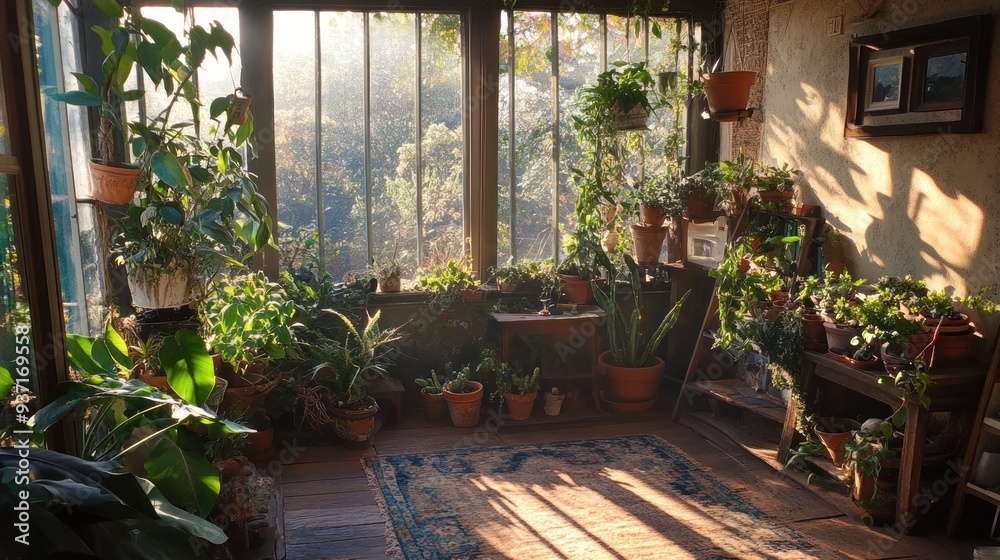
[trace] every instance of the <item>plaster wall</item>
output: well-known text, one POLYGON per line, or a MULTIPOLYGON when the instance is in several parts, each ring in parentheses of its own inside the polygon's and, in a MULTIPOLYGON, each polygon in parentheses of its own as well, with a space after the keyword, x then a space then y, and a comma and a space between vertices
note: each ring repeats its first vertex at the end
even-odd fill
POLYGON ((885 274, 925 277, 932 288, 951 288, 959 295, 986 285, 996 300, 1000 283, 1000 133, 1000 31, 993 31, 983 134, 896 137, 864 140, 844 137, 850 36, 871 34, 986 13, 1000 16, 1000 0, 888 0, 880 15, 864 21, 856 0, 797 0, 771 8, 769 28, 769 45, 764 98, 765 120, 761 151, 763 162, 789 163, 801 171, 802 201, 824 205, 827 219, 844 233, 852 273, 873 280, 885 274), (844 15, 844 35, 827 37, 826 18, 844 15))

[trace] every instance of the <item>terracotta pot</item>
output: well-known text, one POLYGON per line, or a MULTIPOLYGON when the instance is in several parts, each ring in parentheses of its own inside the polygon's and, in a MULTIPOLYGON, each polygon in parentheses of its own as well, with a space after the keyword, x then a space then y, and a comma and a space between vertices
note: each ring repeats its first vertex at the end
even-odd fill
POLYGON ((852 504, 859 513, 870 513, 876 525, 882 525, 894 522, 897 497, 895 493, 895 486, 892 482, 877 480, 874 477, 855 472, 852 493, 852 504), (876 485, 879 490, 880 504, 874 507, 869 508, 858 505, 858 501, 866 502, 872 498, 876 485))
POLYGON ((803 315, 803 328, 807 340, 817 346, 827 346, 827 336, 823 318, 814 313, 807 313, 803 315))
POLYGON ((637 264, 659 264, 663 243, 667 234, 668 228, 661 226, 645 226, 634 224, 630 224, 630 228, 635 246, 635 256, 637 264))
POLYGON ((619 111, 616 106, 614 119, 616 128, 621 131, 630 130, 643 130, 647 129, 648 113, 640 103, 627 112, 619 111))
POLYGON ((401 279, 398 277, 388 277, 379 279, 379 287, 382 293, 398 293, 401 289, 401 279))
POLYGON ((93 198, 102 202, 119 205, 126 205, 132 202, 141 173, 139 168, 130 166, 124 167, 106 165, 95 159, 91 159, 89 164, 91 173, 93 198))
POLYGON ((560 414, 562 406, 566 396, 565 394, 559 394, 557 395, 550 392, 544 392, 544 411, 546 415, 553 416, 557 416, 560 414))
POLYGON ((786 212, 790 210, 792 206, 791 200, 794 192, 790 191, 766 191, 758 192, 761 204, 766 208, 770 208, 780 212, 786 212))
POLYGON ((524 395, 510 394, 506 395, 506 400, 511 419, 521 421, 526 420, 530 418, 535 401, 537 397, 537 391, 524 395))
POLYGON ((149 309, 156 309, 177 308, 191 303, 196 297, 197 289, 196 282, 186 270, 178 269, 169 273, 161 274, 147 282, 139 282, 134 277, 134 273, 128 273, 128 284, 132 297, 133 305, 138 308, 149 309))
POLYGON ((443 394, 432 394, 428 393, 426 388, 422 388, 421 393, 426 416, 430 421, 441 422, 445 420, 448 416, 448 405, 443 394))
POLYGON ((821 214, 822 207, 818 205, 806 204, 799 204, 798 211, 799 209, 799 215, 805 217, 819 218, 821 214))
POLYGON ((453 425, 460 428, 476 426, 479 422, 481 405, 483 396, 483 388, 481 383, 473 381, 467 382, 475 390, 465 393, 453 393, 445 388, 444 397, 446 400, 453 425))
POLYGON ((583 280, 580 276, 566 275, 560 274, 560 278, 563 285, 563 291, 569 303, 586 304, 594 300, 591 282, 588 280, 583 280))
POLYGON ((604 395, 610 402, 625 403, 640 403, 656 399, 665 364, 659 357, 655 357, 655 364, 647 367, 631 368, 613 365, 608 363, 611 358, 611 351, 606 351, 598 358, 604 372, 604 395))
POLYGON ((933 367, 955 367, 965 365, 971 362, 982 339, 976 332, 972 331, 964 334, 957 334, 939 335, 933 350, 933 367))
POLYGON ((709 196, 705 190, 701 189, 692 191, 686 203, 686 211, 689 218, 696 223, 715 220, 714 209, 716 202, 716 196, 709 196))
POLYGON ((832 351, 845 351, 851 347, 851 340, 860 334, 860 330, 856 327, 840 325, 833 323, 825 322, 824 325, 826 331, 827 343, 828 348, 832 351))
POLYGON ((486 293, 481 290, 477 289, 466 289, 463 295, 463 299, 470 301, 478 301, 484 299, 486 293))
POLYGON ((662 226, 666 220, 666 216, 661 208, 653 206, 640 205, 640 212, 642 225, 649 226, 662 226))
POLYGON ((829 432, 823 431, 818 428, 814 429, 815 433, 820 440, 832 461, 835 466, 842 467, 845 463, 847 458, 845 444, 854 436, 852 430, 860 429, 860 424, 852 420, 846 419, 838 419, 837 422, 845 425, 847 431, 835 432, 829 432))
POLYGON ((927 327, 932 330, 936 329, 941 334, 966 334, 971 328, 971 318, 966 314, 962 313, 958 313, 954 316, 949 318, 941 319, 933 318, 923 315, 927 327))
POLYGON ((255 462, 264 461, 270 458, 273 454, 273 440, 274 430, 272 426, 254 433, 247 434, 247 445, 245 453, 249 459, 255 462))
POLYGON ((170 387, 166 376, 160 376, 144 374, 140 374, 139 377, 142 382, 157 388, 161 392, 176 395, 170 387))
POLYGON ((228 387, 218 407, 218 412, 223 413, 232 410, 246 410, 262 405, 268 394, 277 385, 277 380, 269 380, 264 376, 265 366, 262 362, 250 363, 252 364, 241 363, 238 368, 240 373, 235 372, 229 363, 220 364, 222 375, 228 382, 228 387))
POLYGON ((376 431, 375 417, 379 410, 378 404, 373 401, 371 405, 361 409, 354 410, 337 407, 327 407, 329 415, 334 418, 334 428, 337 436, 349 443, 368 445, 376 431))
MULTIPOLYGON (((754 84, 756 73, 749 71, 731 71, 704 74, 703 79, 704 89, 711 112, 715 114, 746 110, 749 102, 750 92, 754 84)), ((716 118, 721 122, 735 121, 736 117, 720 119, 716 118)))

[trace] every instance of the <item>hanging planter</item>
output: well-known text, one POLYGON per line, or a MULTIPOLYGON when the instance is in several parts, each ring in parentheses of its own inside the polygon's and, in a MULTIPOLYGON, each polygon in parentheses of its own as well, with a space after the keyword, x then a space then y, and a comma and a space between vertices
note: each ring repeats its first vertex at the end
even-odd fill
POLYGON ((89 164, 91 173, 93 198, 102 202, 118 205, 125 205, 132 202, 139 180, 141 171, 138 167, 106 165, 97 159, 91 159, 89 164))
POLYGON ((728 72, 716 72, 705 74, 703 78, 704 89, 710 110, 719 122, 732 122, 737 120, 739 112, 746 110, 749 103, 750 92, 755 80, 756 72, 748 71, 732 71, 728 72))
POLYGON ((232 95, 230 94, 229 99, 231 104, 230 115, 231 122, 236 125, 241 126, 247 122, 249 115, 249 110, 252 100, 241 87, 237 87, 232 95))
POLYGON ((626 112, 619 110, 616 105, 614 120, 616 129, 620 131, 643 130, 647 130, 648 113, 644 107, 640 104, 635 106, 626 112))

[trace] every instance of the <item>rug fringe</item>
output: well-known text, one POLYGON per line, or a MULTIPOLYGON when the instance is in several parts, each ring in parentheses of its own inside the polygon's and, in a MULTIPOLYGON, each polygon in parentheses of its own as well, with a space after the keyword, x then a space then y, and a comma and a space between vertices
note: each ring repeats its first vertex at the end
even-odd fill
POLYGON ((395 559, 405 560, 405 556, 403 552, 394 528, 388 509, 386 501, 379 485, 374 471, 373 462, 375 458, 371 457, 361 457, 361 464, 365 472, 368 484, 373 493, 381 515, 385 520, 386 556, 395 559))

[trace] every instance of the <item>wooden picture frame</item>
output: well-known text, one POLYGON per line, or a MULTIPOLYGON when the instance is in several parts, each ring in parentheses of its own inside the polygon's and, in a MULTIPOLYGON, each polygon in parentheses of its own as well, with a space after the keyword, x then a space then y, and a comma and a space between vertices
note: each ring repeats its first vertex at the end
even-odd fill
POLYGON ((993 23, 991 14, 983 14, 917 27, 853 38, 850 44, 850 67, 844 137, 865 138, 887 136, 982 133, 986 86, 993 23), (899 105, 879 102, 874 93, 875 81, 874 71, 901 60, 899 105), (944 78, 953 78, 947 88, 936 87, 927 80, 940 82, 944 78), (961 89, 953 84, 959 77, 958 64, 964 69, 961 89))
POLYGON ((873 58, 868 61, 866 79, 864 112, 870 114, 880 114, 897 113, 905 110, 910 90, 909 69, 909 58, 902 56, 873 58))

